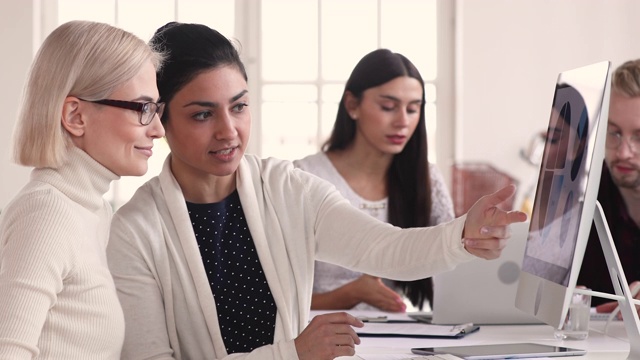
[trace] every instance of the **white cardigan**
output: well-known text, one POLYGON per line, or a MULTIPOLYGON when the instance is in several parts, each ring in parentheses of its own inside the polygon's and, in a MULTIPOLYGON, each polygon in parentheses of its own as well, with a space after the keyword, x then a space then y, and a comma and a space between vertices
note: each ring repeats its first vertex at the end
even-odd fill
MULTIPOLYGON (((312 291, 314 263, 316 259, 374 275, 401 280, 413 280, 451 269, 458 264, 475 258, 463 248, 461 238, 465 217, 437 227, 403 230, 374 219, 355 208, 339 194, 331 184, 315 176, 294 168, 291 162, 245 155, 236 174, 237 188, 255 245, 278 310, 273 345, 264 346, 246 354, 232 354, 228 359, 297 359, 294 340, 307 325, 312 291)), ((139 189, 130 201, 115 214, 108 249, 109 263, 127 321, 123 355, 124 359, 223 359, 227 354, 220 332, 215 304, 181 190, 171 172, 169 156, 160 175, 150 180, 139 189)))

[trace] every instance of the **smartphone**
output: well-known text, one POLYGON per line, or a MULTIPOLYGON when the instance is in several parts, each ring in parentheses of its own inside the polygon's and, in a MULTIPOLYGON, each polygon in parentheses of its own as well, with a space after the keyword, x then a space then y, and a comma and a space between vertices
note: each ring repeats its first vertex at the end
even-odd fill
POLYGON ((511 344, 475 345, 465 346, 453 346, 437 347, 411 348, 412 353, 423 355, 450 354, 468 360, 514 359, 530 358, 537 357, 552 357, 573 356, 586 355, 586 350, 531 343, 515 343, 511 344))

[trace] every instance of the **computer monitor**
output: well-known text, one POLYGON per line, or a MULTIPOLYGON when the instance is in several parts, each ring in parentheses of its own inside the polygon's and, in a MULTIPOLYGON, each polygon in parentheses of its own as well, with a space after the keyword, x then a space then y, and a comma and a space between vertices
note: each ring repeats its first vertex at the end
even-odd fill
POLYGON ((525 251, 516 296, 516 307, 558 329, 567 311, 576 283, 593 220, 603 162, 610 89, 610 62, 606 61, 559 73, 557 81, 543 156, 540 169, 525 251))

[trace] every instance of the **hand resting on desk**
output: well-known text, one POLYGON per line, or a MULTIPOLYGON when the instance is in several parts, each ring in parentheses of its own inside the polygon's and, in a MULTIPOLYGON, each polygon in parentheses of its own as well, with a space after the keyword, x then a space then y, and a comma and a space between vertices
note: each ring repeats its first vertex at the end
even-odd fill
POLYGON ((314 293, 312 299, 311 310, 335 310, 350 309, 361 303, 365 303, 387 312, 404 312, 406 308, 401 296, 392 289, 386 286, 380 278, 365 274, 355 280, 345 284, 333 290, 322 293, 314 293))
POLYGON ((355 317, 345 312, 338 312, 319 315, 314 317, 305 329, 294 341, 299 360, 331 360, 340 356, 351 356, 355 355, 355 345, 360 344, 360 339, 352 327, 363 327, 364 323, 355 317))
POLYGON ((479 257, 487 259, 494 259, 500 256, 502 250, 506 245, 506 241, 510 237, 511 233, 508 225, 515 222, 523 222, 527 220, 527 216, 524 212, 518 211, 504 211, 498 208, 497 206, 514 195, 516 189, 514 185, 509 185, 492 194, 484 196, 477 201, 468 211, 463 232, 463 239, 466 250, 470 253, 479 257))
MULTIPOLYGON (((600 305, 596 306, 597 313, 610 313, 616 311, 618 307, 618 301, 612 301, 610 302, 604 303, 600 305)), ((629 286, 631 291, 631 295, 633 295, 635 299, 640 299, 640 281, 633 281, 629 286)), ((640 317, 640 306, 636 305, 636 310, 640 317)), ((618 312, 617 316, 620 320, 622 318, 622 314, 618 312)))

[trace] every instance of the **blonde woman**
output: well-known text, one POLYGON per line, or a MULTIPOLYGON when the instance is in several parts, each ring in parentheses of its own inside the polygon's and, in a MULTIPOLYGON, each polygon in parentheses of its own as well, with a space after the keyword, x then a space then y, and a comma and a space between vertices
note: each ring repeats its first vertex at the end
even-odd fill
POLYGON ((47 37, 35 58, 26 86, 25 96, 14 139, 14 155, 19 164, 34 167, 30 180, 3 211, 0 226, 0 359, 119 359, 124 337, 124 317, 106 261, 106 249, 112 209, 103 197, 112 182, 122 176, 138 176, 147 172, 147 161, 151 154, 154 140, 165 135, 159 118, 165 106, 158 101, 155 75, 163 57, 134 35, 106 24, 75 21, 61 25, 47 37))

